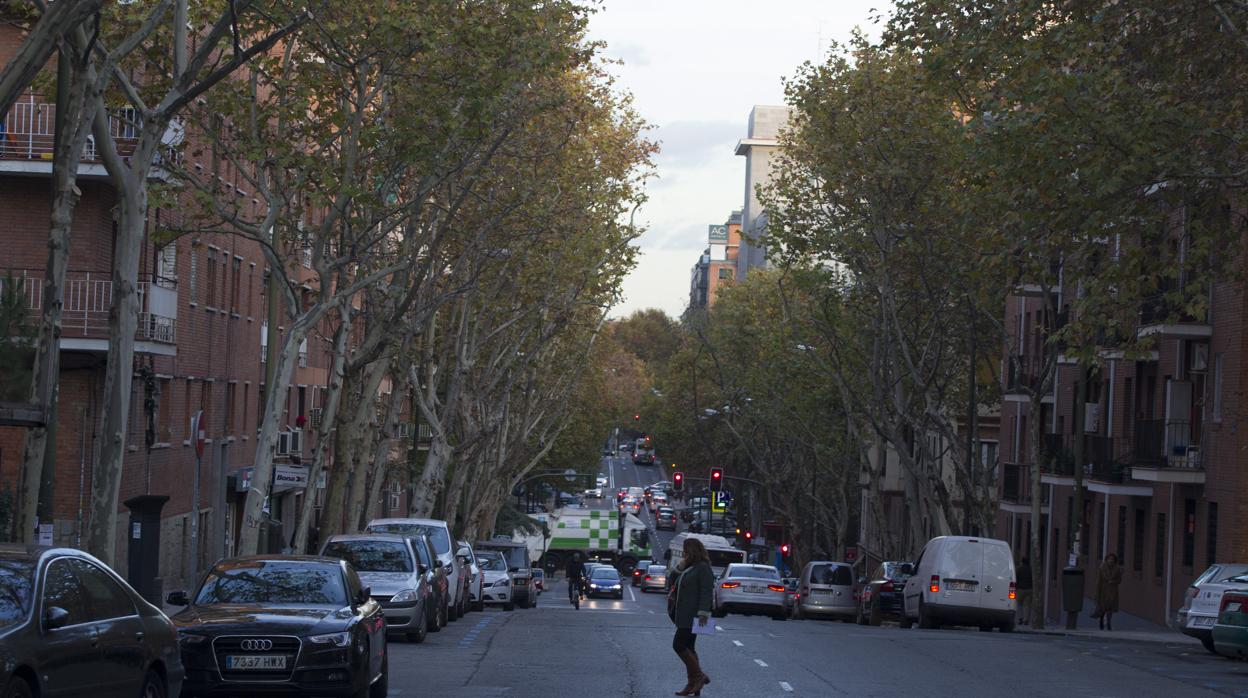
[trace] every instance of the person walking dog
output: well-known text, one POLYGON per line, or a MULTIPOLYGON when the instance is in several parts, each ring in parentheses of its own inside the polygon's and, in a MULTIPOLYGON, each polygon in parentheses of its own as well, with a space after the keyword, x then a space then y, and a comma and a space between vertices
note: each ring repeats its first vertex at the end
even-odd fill
POLYGON ((688 537, 683 546, 683 559, 673 575, 669 575, 668 613, 676 627, 672 647, 685 666, 687 673, 687 684, 683 689, 674 693, 679 696, 699 696, 703 686, 710 683, 710 679, 702 670, 695 650, 696 636, 693 630, 694 624, 707 625, 711 612, 714 576, 706 549, 700 540, 688 537))

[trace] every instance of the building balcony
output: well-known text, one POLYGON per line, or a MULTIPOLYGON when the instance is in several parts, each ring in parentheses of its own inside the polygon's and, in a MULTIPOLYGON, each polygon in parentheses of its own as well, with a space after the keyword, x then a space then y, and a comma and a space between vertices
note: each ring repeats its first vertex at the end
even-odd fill
MULTIPOLYGON (((1002 484, 1000 506, 1002 510, 1014 513, 1024 513, 1030 510, 1032 501, 1030 475, 1031 469, 1029 465, 1017 463, 1003 463, 1002 468, 1002 484)), ((1041 506, 1047 510, 1048 503, 1048 489, 1041 488, 1041 506)))
MULTIPOLYGON (((68 271, 63 294, 61 351, 108 352, 109 312, 112 301, 113 283, 109 272, 68 271)), ((136 330, 136 352, 176 356, 177 299, 176 283, 167 279, 158 278, 137 283, 140 310, 136 330)), ((23 289, 32 322, 37 323, 44 307, 42 270, 14 270, 9 272, 23 289)), ((0 283, 4 283, 5 274, 0 274, 0 283)))
MULTIPOLYGON (((1125 443, 1121 440, 1095 434, 1083 434, 1082 473, 1085 480, 1114 485, 1124 484, 1128 475, 1128 469, 1125 443)), ((1042 468, 1047 480, 1059 484, 1069 484, 1073 482, 1076 466, 1073 434, 1045 434, 1042 443, 1042 468)))
POLYGON ((1183 420, 1136 420, 1134 427, 1134 451, 1130 476, 1138 480, 1187 484, 1203 484, 1205 480, 1205 470, 1201 455, 1201 440, 1198 428, 1194 429, 1191 422, 1183 420))
POLYGON ((1137 333, 1139 337, 1156 337, 1160 339, 1206 339, 1212 336, 1212 325, 1208 316, 1199 317, 1187 311, 1182 304, 1175 296, 1190 292, 1199 293, 1199 289, 1184 289, 1175 282, 1168 282, 1157 293, 1146 298, 1140 307, 1137 333))

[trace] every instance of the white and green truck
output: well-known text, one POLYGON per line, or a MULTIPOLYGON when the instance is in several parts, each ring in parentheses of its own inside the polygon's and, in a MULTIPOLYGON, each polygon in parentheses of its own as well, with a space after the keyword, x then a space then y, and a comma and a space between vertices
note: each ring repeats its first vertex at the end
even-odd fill
POLYGON ((597 559, 611 564, 624 573, 630 573, 639 560, 651 558, 650 534, 645 525, 635 516, 614 511, 564 507, 545 513, 529 514, 542 523, 547 534, 515 534, 513 539, 526 543, 532 559, 546 569, 562 570, 570 555, 577 555, 584 561, 597 559), (619 532, 621 519, 624 526, 623 546, 619 532))

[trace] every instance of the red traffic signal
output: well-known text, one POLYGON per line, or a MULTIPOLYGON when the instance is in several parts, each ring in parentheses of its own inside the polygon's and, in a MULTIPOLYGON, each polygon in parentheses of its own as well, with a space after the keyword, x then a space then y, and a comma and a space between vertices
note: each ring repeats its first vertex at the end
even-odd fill
POLYGON ((710 471, 710 489, 714 491, 720 491, 723 480, 723 468, 712 468, 710 471))
POLYGON ((633 416, 634 421, 639 421, 640 419, 640 414, 634 414, 634 418, 633 416))
POLYGON ((753 537, 753 533, 749 530, 745 531, 744 536, 747 541, 752 541, 753 537))
POLYGON ((789 544, 786 543, 781 545, 781 553, 786 556, 789 554, 791 549, 789 544))
POLYGON ((672 480, 673 486, 673 491, 678 492, 683 491, 684 481, 683 471, 674 471, 672 480))

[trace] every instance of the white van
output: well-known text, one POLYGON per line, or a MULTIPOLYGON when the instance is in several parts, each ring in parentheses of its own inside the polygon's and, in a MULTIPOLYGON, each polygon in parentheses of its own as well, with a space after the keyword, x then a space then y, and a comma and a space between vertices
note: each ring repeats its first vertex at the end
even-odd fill
POLYGON ((1011 548, 1004 540, 959 536, 941 536, 929 541, 914 564, 915 574, 906 581, 903 593, 904 607, 900 627, 909 628, 917 621, 921 628, 936 628, 943 624, 979 626, 982 631, 997 627, 1003 632, 1012 632, 1015 626, 1016 580, 1011 548))

